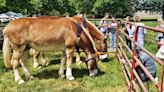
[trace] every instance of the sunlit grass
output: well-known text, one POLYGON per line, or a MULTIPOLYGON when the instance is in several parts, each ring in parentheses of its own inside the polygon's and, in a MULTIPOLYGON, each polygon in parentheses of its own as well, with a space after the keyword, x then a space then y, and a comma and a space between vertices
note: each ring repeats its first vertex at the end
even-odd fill
MULTIPOLYGON (((105 61, 100 61, 98 62, 99 74, 97 77, 90 77, 89 78, 88 73, 85 63, 80 64, 82 65, 77 65, 75 62, 73 65, 73 74, 76 79, 77 80, 71 81, 69 81, 65 79, 62 79, 58 78, 58 72, 60 60, 61 59, 57 58, 47 57, 48 60, 51 60, 51 64, 47 67, 45 67, 39 70, 34 69, 30 66, 32 66, 32 59, 29 59, 28 64, 30 70, 35 77, 35 79, 30 81, 26 80, 26 83, 22 85, 17 85, 14 80, 13 73, 11 70, 6 71, 2 71, 0 74, 0 92, 8 92, 12 91, 13 92, 46 92, 124 92, 126 91, 125 80, 121 69, 119 63, 115 57, 115 54, 110 54, 109 59, 103 60, 105 61)), ((21 69, 21 74, 23 77, 23 79, 25 79, 23 75, 23 73, 21 69)), ((1 68, 2 66, 2 59, 1 61, 1 68)))

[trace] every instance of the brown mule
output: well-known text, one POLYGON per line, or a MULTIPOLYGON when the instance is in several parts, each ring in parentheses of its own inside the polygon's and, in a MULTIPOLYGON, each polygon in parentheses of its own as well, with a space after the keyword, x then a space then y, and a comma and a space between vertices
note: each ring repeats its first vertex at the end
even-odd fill
MULTIPOLYGON (((86 28, 88 29, 88 30, 90 34, 93 38, 94 42, 96 43, 96 47, 97 51, 102 52, 107 52, 107 40, 105 36, 104 38, 104 35, 98 30, 96 26, 95 26, 90 22, 78 17, 79 16, 75 16, 73 17, 69 17, 75 19, 77 22, 82 24, 83 21, 83 25, 85 21, 86 28)), ((44 56, 44 54, 40 52, 35 51, 35 53, 33 53, 34 62, 33 67, 36 68, 41 68, 37 66, 39 66, 39 65, 43 66, 47 66, 48 62, 42 57, 40 56, 44 56), (39 64, 39 59, 36 58, 39 57, 41 58, 40 62, 44 62, 39 64)), ((41 16, 36 18, 43 19, 54 20, 63 18, 65 17, 51 16, 41 16)), ((77 63, 81 63, 82 61, 80 59, 80 54, 79 47, 81 46, 76 46, 76 49, 78 53, 77 53, 76 57, 76 61, 77 63)), ((99 58, 99 54, 97 55, 98 57, 96 58, 99 58)))
MULTIPOLYGON (((22 67, 27 77, 31 77, 29 72, 24 63, 26 61, 24 57, 25 53, 25 49, 29 46, 37 50, 38 51, 64 51, 65 53, 65 57, 60 61, 66 61, 63 59, 66 59, 67 66, 66 73, 66 78, 73 81, 74 77, 72 75, 72 58, 75 47, 77 44, 77 36, 76 31, 77 33, 77 28, 76 28, 78 23, 69 18, 64 18, 53 21, 54 20, 47 20, 31 18, 20 18, 22 19, 17 19, 12 21, 7 25, 3 31, 4 33, 4 39, 3 50, 4 54, 3 54, 5 66, 8 68, 12 67, 14 72, 15 80, 18 84, 20 84, 24 83, 24 80, 20 77, 18 69, 18 67, 19 63, 22 67), (10 45, 13 50, 13 54, 10 62, 10 45)), ((94 50, 91 42, 85 33, 82 31, 80 35, 80 45, 81 43, 83 49, 86 53, 88 57, 87 67, 88 67, 90 76, 91 75, 97 75, 97 64, 95 58, 95 52, 94 50)), ((65 72, 62 70, 58 71, 62 74, 65 72)))
MULTIPOLYGON (((107 52, 107 37, 104 36, 97 27, 93 25, 90 21, 86 20, 82 19, 84 18, 80 18, 77 16, 76 16, 71 17, 80 23, 85 25, 88 30, 94 41, 96 46, 96 50, 100 52, 107 52)), ((42 19, 47 19, 51 20, 63 18, 64 17, 52 16, 41 16, 37 18, 42 19)), ((79 53, 80 55, 79 48, 78 46, 76 49, 78 53, 76 57, 76 61, 79 62, 80 61, 80 57, 79 53)), ((97 55, 98 57, 99 59, 99 54, 97 55)))

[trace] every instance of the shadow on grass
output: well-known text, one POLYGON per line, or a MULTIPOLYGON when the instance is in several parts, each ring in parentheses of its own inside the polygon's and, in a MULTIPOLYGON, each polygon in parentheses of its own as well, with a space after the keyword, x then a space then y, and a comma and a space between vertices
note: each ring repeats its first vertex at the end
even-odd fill
MULTIPOLYGON (((34 76, 40 79, 46 79, 53 78, 58 79, 59 77, 58 73, 58 69, 55 69, 51 70, 45 70, 38 73, 34 74, 34 76)), ((73 76, 76 78, 82 78, 84 76, 89 76, 88 71, 87 69, 78 69, 76 68, 72 70, 73 72, 73 76)), ((105 74, 105 73, 99 70, 97 71, 99 71, 98 76, 101 76, 105 74)))
POLYGON ((109 62, 114 60, 116 58, 113 56, 111 57, 109 57, 99 61, 103 62, 109 62))
POLYGON ((60 59, 53 59, 49 61, 49 65, 47 66, 50 66, 56 64, 54 65, 59 64, 60 64, 60 59))

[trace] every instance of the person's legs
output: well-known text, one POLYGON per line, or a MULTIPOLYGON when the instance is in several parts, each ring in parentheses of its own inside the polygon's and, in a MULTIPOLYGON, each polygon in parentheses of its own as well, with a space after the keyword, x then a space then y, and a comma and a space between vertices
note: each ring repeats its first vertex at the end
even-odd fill
POLYGON ((110 48, 113 48, 113 36, 111 32, 109 33, 110 35, 110 48))
POLYGON ((116 33, 114 33, 113 36, 113 49, 116 49, 116 33))
POLYGON ((144 74, 146 73, 140 73, 139 75, 142 81, 147 81, 148 79, 146 75, 144 74))

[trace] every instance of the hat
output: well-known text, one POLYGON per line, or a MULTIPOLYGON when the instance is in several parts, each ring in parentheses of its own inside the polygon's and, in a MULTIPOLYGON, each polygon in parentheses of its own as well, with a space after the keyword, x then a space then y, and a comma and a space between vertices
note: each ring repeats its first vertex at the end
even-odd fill
POLYGON ((161 46, 159 50, 157 51, 156 56, 156 57, 160 59, 164 59, 164 46, 161 46))

